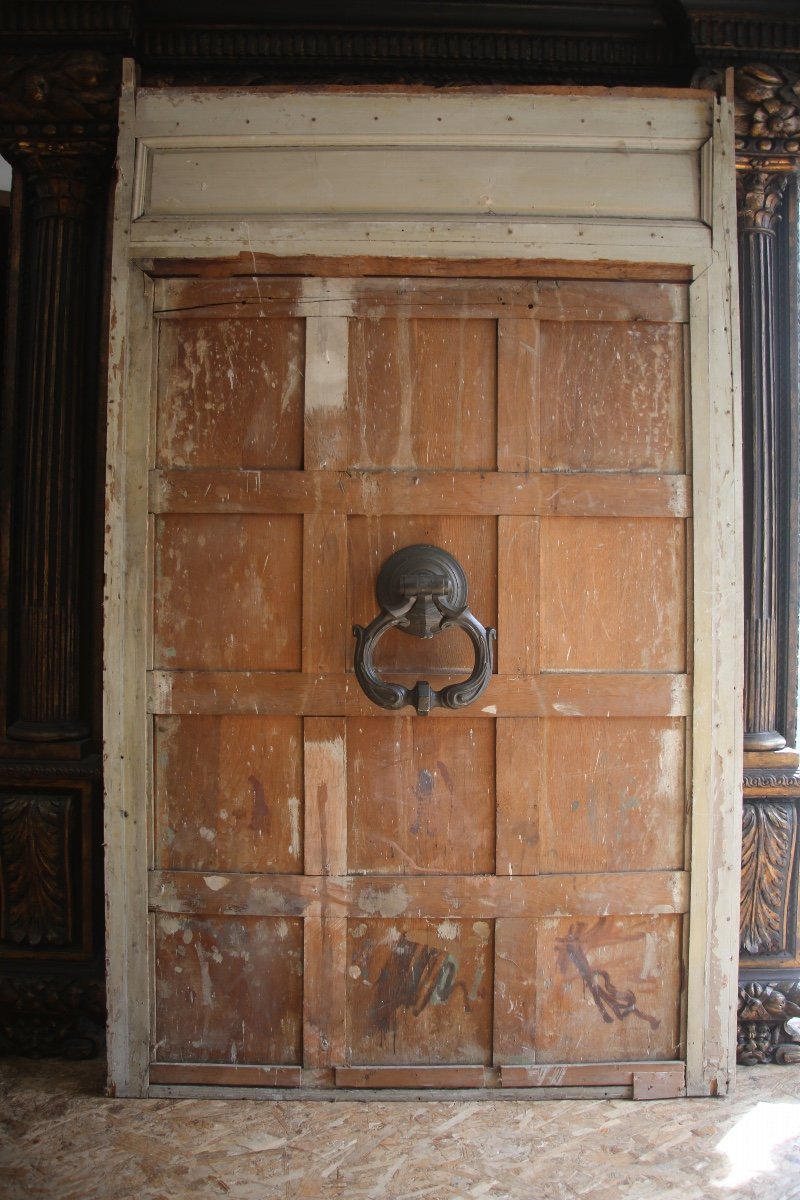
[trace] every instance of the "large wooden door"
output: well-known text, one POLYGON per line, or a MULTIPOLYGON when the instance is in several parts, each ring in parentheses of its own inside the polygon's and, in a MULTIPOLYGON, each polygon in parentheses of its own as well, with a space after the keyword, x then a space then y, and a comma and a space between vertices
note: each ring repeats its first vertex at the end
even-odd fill
MULTIPOLYGON (((518 1087, 563 1084, 632 1085, 635 1094, 677 1093, 683 1085, 688 716, 691 710, 688 646, 690 503, 687 454, 686 288, 671 283, 475 278, 272 278, 160 280, 155 295, 158 329, 155 442, 152 724, 153 849, 151 887, 154 1013, 151 1082, 296 1086, 518 1087), (353 676, 353 626, 376 615, 375 581, 382 562, 396 549, 419 541, 445 547, 465 566, 473 613, 498 630, 494 679, 477 704, 460 712, 388 713, 367 701, 353 676)), ((392 632, 379 643, 380 669, 410 685, 422 677, 438 687, 472 670, 471 647, 462 632, 451 631, 427 642, 392 632)))

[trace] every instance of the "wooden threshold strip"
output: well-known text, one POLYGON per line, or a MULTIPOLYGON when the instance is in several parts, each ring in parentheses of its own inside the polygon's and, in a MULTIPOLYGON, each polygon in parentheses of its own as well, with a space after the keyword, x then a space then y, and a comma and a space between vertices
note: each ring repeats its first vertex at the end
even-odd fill
POLYGON ((485 1067, 478 1065, 440 1065, 432 1066, 423 1065, 419 1066, 364 1066, 336 1067, 335 1072, 336 1087, 367 1088, 433 1088, 437 1089, 460 1088, 482 1088, 493 1085, 485 1067))
POLYGON ((185 1085, 205 1085, 209 1086, 297 1088, 301 1086, 302 1072, 300 1066, 194 1063, 152 1063, 149 1069, 150 1084, 185 1085))
POLYGON ((522 1088, 528 1087, 545 1088, 627 1085, 633 1087, 633 1099, 646 1099, 673 1098, 685 1095, 685 1064, 680 1061, 662 1061, 656 1062, 595 1063, 591 1064, 505 1065, 500 1066, 501 1087, 522 1088))
POLYGON ((472 875, 379 876, 316 876, 160 870, 149 873, 149 904, 152 911, 171 914, 184 913, 227 916, 330 918, 405 917, 464 920, 521 917, 532 919, 578 917, 684 913, 688 911, 689 873, 681 871, 650 871, 522 876, 472 875))
POLYGON ((360 515, 378 512, 413 515, 493 515, 661 517, 686 518, 691 514, 691 479, 685 475, 545 472, 539 473, 484 471, 291 471, 219 468, 153 470, 150 475, 150 507, 154 513, 309 514, 318 512, 360 515))
MULTIPOLYGON (((157 670, 150 672, 148 710, 153 715, 289 715, 331 717, 396 717, 398 713, 371 704, 352 673, 316 674, 302 672, 157 670)), ((473 712, 474 719, 502 717, 683 717, 691 715, 692 689, 690 676, 679 674, 576 672, 521 676, 495 675, 473 712)), ((464 675, 437 675, 433 681, 437 690, 464 675)), ((427 720, 436 720, 448 716, 448 709, 434 709, 427 720)), ((418 673, 408 677, 411 686, 418 677, 418 673)), ((391 678, 406 679, 398 671, 391 678)))

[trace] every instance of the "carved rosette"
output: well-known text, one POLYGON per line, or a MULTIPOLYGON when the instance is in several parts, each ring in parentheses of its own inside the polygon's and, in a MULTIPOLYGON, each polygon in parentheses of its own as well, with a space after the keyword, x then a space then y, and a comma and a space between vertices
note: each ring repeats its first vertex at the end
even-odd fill
POLYGON ((82 682, 91 609, 85 581, 83 537, 90 521, 87 471, 93 469, 100 328, 99 295, 106 191, 113 159, 118 82, 116 67, 105 56, 88 50, 0 60, 0 150, 23 179, 23 247, 19 284, 17 364, 13 402, 17 427, 13 485, 10 615, 13 642, 10 737, 41 742, 72 740, 87 735, 86 686, 82 682))

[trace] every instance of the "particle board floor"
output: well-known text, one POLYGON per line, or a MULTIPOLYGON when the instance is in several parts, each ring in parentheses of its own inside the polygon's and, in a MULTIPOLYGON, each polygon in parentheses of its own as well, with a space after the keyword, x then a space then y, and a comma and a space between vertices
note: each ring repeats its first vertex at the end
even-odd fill
POLYGON ((336 1200, 457 1200, 476 1197, 492 1200, 618 1200, 707 1199, 800 1200, 800 1066, 741 1069, 733 1099, 639 1102, 617 1100, 444 1102, 275 1102, 196 1100, 111 1100, 103 1097, 103 1066, 99 1063, 0 1061, 0 1195, 3 1199, 112 1200, 203 1200, 207 1198, 336 1200))

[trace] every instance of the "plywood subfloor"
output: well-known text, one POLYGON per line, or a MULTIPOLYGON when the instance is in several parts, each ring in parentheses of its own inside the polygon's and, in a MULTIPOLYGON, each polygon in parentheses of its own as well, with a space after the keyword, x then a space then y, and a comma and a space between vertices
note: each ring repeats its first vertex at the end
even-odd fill
POLYGON ((769 1067, 740 1070, 734 1099, 635 1102, 617 1100, 445 1102, 268 1102, 204 1100, 111 1100, 104 1098, 101 1063, 0 1061, 0 1194, 4 1200, 189 1200, 228 1197, 232 1200, 379 1200, 456 1200, 477 1197, 493 1200, 678 1200, 726 1199, 800 1200, 800 1067, 769 1067))

